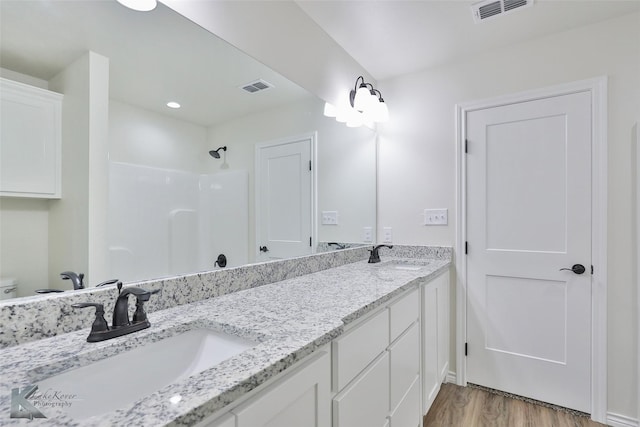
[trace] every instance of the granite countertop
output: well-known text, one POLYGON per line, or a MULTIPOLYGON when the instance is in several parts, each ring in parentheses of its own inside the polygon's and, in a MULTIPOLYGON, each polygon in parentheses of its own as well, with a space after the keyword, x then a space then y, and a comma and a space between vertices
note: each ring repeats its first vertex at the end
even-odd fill
POLYGON ((0 425, 26 425, 34 421, 9 418, 11 390, 35 384, 55 374, 194 328, 205 327, 252 339, 257 345, 201 373, 172 384, 121 409, 78 421, 70 419, 61 409, 53 407, 39 408, 48 418, 36 420, 37 425, 92 426, 130 426, 192 425, 232 402, 343 333, 345 326, 401 293, 442 273, 451 264, 449 259, 419 260, 424 267, 417 269, 395 269, 388 266, 393 259, 383 257, 383 263, 372 264, 362 261, 185 305, 150 313, 151 328, 133 334, 98 343, 86 343, 89 328, 0 350, 0 425), (174 405, 169 398, 179 395, 183 398, 174 405))

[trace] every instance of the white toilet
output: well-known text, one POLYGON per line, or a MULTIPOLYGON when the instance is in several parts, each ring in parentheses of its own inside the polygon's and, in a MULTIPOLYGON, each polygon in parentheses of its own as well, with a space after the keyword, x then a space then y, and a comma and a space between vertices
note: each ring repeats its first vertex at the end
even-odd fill
POLYGON ((17 295, 18 280, 14 278, 0 278, 0 300, 10 299, 11 298, 15 298, 17 295))

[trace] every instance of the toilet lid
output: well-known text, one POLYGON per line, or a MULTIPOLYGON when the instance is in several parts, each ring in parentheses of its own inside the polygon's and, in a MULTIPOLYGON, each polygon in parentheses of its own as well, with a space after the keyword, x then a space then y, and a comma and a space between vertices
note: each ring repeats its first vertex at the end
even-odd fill
POLYGON ((13 278, 1 278, 0 281, 0 287, 5 288, 3 287, 8 287, 17 285, 17 279, 13 278))

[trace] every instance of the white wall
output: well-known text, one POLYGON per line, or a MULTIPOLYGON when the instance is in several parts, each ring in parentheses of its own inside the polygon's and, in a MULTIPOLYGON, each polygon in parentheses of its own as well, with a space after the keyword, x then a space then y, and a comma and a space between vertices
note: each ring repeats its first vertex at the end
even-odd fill
POLYGON ((48 81, 34 77, 28 75, 4 68, 0 68, 0 77, 19 82, 44 89, 48 89, 48 81))
POLYGON ((121 162, 160 168, 197 172, 204 172, 209 158, 207 146, 207 131, 205 127, 146 110, 112 99, 109 103, 109 161, 121 162))
MULTIPOLYGON (((627 16, 561 33, 511 47, 498 50, 442 67, 379 82, 380 87, 390 108, 391 120, 380 128, 379 195, 379 225, 393 227, 395 242, 409 244, 435 244, 454 245, 455 241, 455 182, 455 133, 454 104, 605 75, 609 76, 608 101, 609 111, 608 134, 609 153, 608 192, 608 232, 609 236, 608 281, 608 412, 636 418, 638 366, 636 360, 638 334, 633 283, 632 237, 630 231, 632 226, 630 140, 632 126, 640 115, 640 14, 627 16), (420 214, 424 208, 449 208, 449 225, 445 227, 425 227, 420 225, 420 214)), ((455 321, 452 317, 452 334, 455 334, 455 321)), ((455 360, 451 359, 451 366, 455 369, 455 360)))
POLYGON ((107 231, 108 185, 108 168, 109 146, 108 130, 109 126, 109 59, 93 52, 89 52, 91 63, 89 93, 89 140, 88 211, 89 215, 88 224, 88 276, 87 285, 94 285, 109 278, 107 259, 107 241, 108 235, 107 231))
POLYGON ((12 277, 19 280, 17 297, 34 295, 36 289, 49 287, 48 271, 49 267, 48 256, 48 218, 49 202, 45 200, 13 198, 1 198, 0 203, 0 274, 1 278, 12 277))
POLYGON ((104 102, 108 92, 108 59, 93 52, 87 52, 49 82, 50 90, 65 94, 62 113, 62 199, 50 201, 49 222, 49 286, 55 288, 68 289, 68 283, 60 280, 59 273, 68 270, 85 273, 85 284, 94 284, 104 279, 99 257, 90 246, 90 230, 97 233, 92 239, 103 239, 105 213, 104 192, 96 190, 106 179, 106 168, 105 149, 108 117, 104 102), (90 265, 96 268, 95 274, 90 269, 90 265), (96 166, 95 170, 89 173, 92 166, 96 166), (90 262, 91 257, 99 263, 90 262), (105 164, 100 167, 100 160, 105 164))
MULTIPOLYGON (((255 250, 254 177, 255 144, 317 131, 318 213, 324 210, 337 210, 339 214, 339 226, 319 226, 319 241, 362 242, 362 228, 366 226, 375 228, 375 179, 375 133, 368 128, 347 128, 344 124, 323 116, 324 103, 316 98, 244 117, 210 129, 209 144, 211 149, 227 145, 226 159, 230 169, 249 170, 249 215, 250 262, 254 261, 255 250)), ((211 168, 219 168, 223 160, 212 160, 211 168)))
MULTIPOLYGON (((635 199, 635 207, 632 211, 635 218, 635 232, 634 259, 636 260, 635 279, 635 285, 637 305, 636 310, 636 323, 638 327, 638 331, 640 331, 640 116, 634 127, 632 137, 632 151, 634 151, 632 158, 632 162, 634 162, 633 172, 634 178, 634 189, 632 199, 635 199)), ((638 418, 640 418, 640 339, 638 339, 638 351, 637 355, 638 367, 637 400, 638 418)))

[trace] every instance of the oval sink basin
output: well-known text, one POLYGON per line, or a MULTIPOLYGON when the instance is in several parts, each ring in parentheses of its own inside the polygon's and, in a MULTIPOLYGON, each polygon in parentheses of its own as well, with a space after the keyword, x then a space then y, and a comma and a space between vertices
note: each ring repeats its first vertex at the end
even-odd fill
MULTIPOLYGON (((210 368, 258 344, 243 338, 208 329, 193 329, 168 338, 163 339, 54 376, 37 383, 39 392, 43 394, 47 392, 74 397, 68 399, 69 405, 61 408, 73 419, 84 419, 92 416, 106 413, 126 406, 166 386, 210 368)), ((46 415, 45 407, 42 412, 46 415)))

